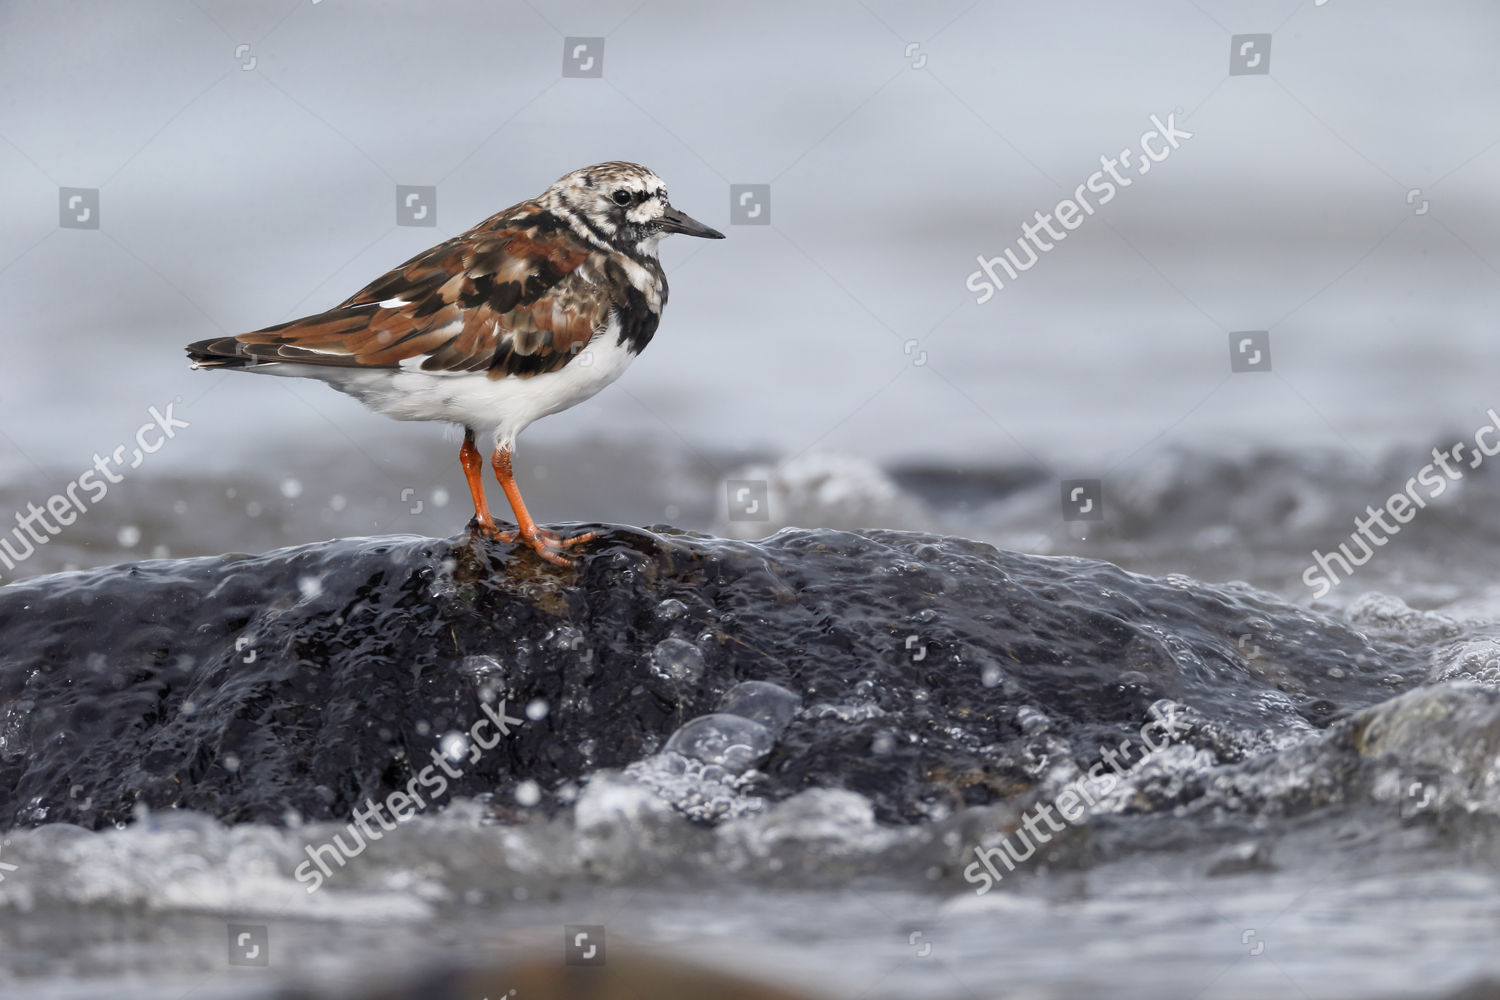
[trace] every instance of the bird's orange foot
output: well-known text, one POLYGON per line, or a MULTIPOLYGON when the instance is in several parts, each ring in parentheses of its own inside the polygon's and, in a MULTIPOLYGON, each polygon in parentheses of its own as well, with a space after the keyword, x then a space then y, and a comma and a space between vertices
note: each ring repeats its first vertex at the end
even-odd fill
POLYGON ((500 530, 492 520, 476 517, 471 519, 466 528, 472 538, 483 537, 490 540, 512 543, 517 540, 518 534, 514 531, 500 530))
POLYGON ((533 548, 541 558, 556 565, 563 566, 573 566, 576 562, 562 554, 563 549, 590 541, 597 537, 596 533, 590 532, 565 538, 547 529, 537 528, 531 536, 521 539, 533 548))

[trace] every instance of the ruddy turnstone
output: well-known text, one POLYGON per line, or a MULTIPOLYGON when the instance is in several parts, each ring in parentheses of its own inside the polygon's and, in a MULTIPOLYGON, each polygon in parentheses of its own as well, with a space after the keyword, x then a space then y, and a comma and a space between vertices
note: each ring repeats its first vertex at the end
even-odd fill
POLYGON ((512 454, 518 434, 533 421, 586 400, 617 379, 654 336, 669 290, 657 253, 659 239, 673 233, 718 239, 724 235, 670 206, 663 181, 646 167, 626 162, 606 162, 567 173, 539 197, 511 207, 400 265, 329 311, 228 338, 202 340, 186 347, 195 367, 317 378, 396 419, 454 421, 466 429, 460 457, 475 506, 474 530, 505 541, 523 540, 553 564, 570 565, 561 549, 593 538, 592 533, 564 538, 537 526, 525 507, 512 471, 512 454), (488 511, 476 435, 492 434, 494 470, 516 516, 517 532, 500 532, 488 511))

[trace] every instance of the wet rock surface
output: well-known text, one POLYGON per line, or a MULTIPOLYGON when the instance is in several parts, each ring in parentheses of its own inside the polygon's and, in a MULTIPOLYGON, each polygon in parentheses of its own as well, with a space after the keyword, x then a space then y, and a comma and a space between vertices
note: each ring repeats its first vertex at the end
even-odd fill
POLYGON ((1021 555, 960 539, 890 531, 788 530, 756 543, 653 530, 603 526, 574 569, 557 569, 512 546, 406 536, 342 540, 257 555, 158 561, 26 580, 0 589, 0 827, 66 822, 94 828, 128 821, 138 807, 194 809, 228 822, 345 819, 360 805, 406 788, 444 797, 487 795, 501 819, 517 802, 557 811, 591 774, 661 756, 697 765, 774 803, 814 787, 859 793, 885 825, 939 819, 961 808, 1018 800, 1075 771, 1164 711, 1183 720, 1181 740, 1224 765, 1299 741, 1422 683, 1429 665, 1413 648, 1241 586, 1136 576, 1103 562, 1021 555), (443 767, 444 790, 418 779, 443 767))

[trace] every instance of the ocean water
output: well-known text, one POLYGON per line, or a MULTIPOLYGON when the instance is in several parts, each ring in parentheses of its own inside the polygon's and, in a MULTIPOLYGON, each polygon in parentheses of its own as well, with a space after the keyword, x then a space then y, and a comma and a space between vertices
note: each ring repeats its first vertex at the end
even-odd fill
MULTIPOLYGON (((787 526, 935 531, 1038 555, 1102 558, 1133 572, 1247 583, 1410 652, 1425 672, 1366 705, 1418 720, 1391 773, 1353 766, 1321 729, 1271 726, 1249 762, 1171 755, 1132 775, 1119 808, 995 891, 977 897, 953 864, 971 835, 950 815, 904 826, 876 821, 861 800, 822 789, 705 828, 685 814, 724 789, 599 773, 571 813, 499 820, 483 798, 411 820, 311 898, 290 873, 305 844, 336 827, 222 823, 209 815, 145 812, 119 830, 16 823, 1 837, 0 990, 19 996, 260 997, 297 983, 342 996, 391 984, 409 971, 559 955, 563 925, 605 925, 612 954, 669 956, 828 997, 1434 997, 1496 979, 1492 687, 1500 676, 1497 487, 1487 464, 1468 469, 1332 592, 1318 597, 1304 574, 1451 444, 1492 421, 1500 260, 1497 9, 1478 0, 1102 4, 531 4, 205 1, 72 7, 21 1, 0 9, 0 326, 0 512, 23 512, 71 484, 170 404, 184 428, 0 581, 137 560, 253 552, 340 536, 455 534, 470 516, 452 430, 386 421, 321 385, 187 370, 183 343, 270 324, 330 305, 394 264, 589 161, 637 158, 667 178, 673 202, 730 239, 663 246, 673 296, 657 339, 616 386, 526 432, 515 467, 539 520, 658 524, 753 540, 787 526), (983 304, 965 279, 1148 129, 1155 114, 1194 134, 983 304), (226 965, 228 924, 269 927, 269 968, 226 965), (437 226, 396 225, 395 185, 434 185, 437 226), (602 78, 559 76, 571 37, 604 37, 602 78), (62 187, 98 190, 98 229, 59 227, 62 187), (1102 520, 1068 520, 1063 481, 1098 479, 1102 520), (733 223, 735 184, 769 184, 768 225, 733 223), (1270 73, 1230 73, 1236 36, 1266 34, 1270 73), (1233 371, 1240 333, 1265 330, 1269 370, 1233 371), (1248 821, 1231 846, 1198 842, 1216 809, 1248 821), (748 514, 734 493, 749 482, 766 505, 748 514)), ((1277 641, 1250 628, 1238 638, 1248 655, 1277 641)))

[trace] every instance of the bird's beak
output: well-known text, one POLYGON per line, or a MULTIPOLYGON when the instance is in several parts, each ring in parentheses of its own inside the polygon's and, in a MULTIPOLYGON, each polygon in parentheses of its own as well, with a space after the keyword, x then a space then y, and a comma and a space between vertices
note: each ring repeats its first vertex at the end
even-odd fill
POLYGON ((666 233, 678 233, 690 236, 715 239, 724 239, 724 234, 695 220, 679 210, 669 205, 664 213, 662 230, 666 233))

